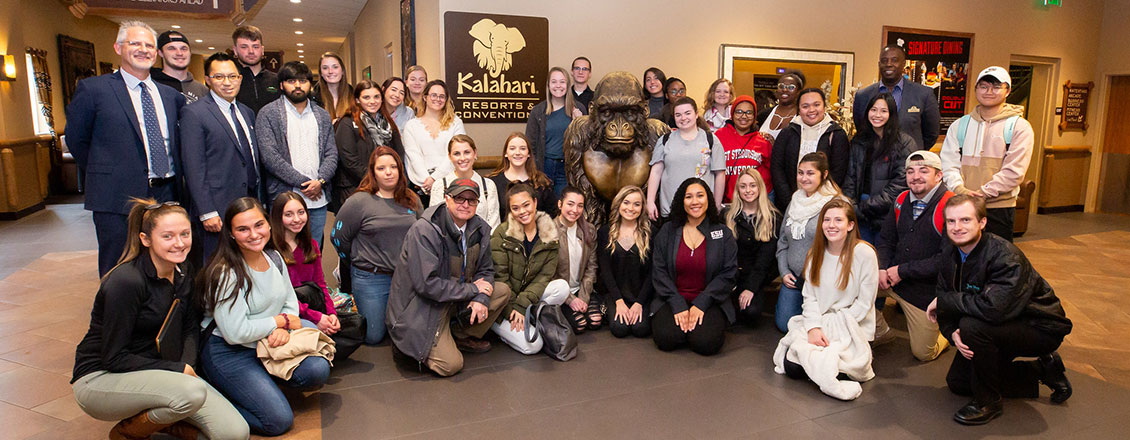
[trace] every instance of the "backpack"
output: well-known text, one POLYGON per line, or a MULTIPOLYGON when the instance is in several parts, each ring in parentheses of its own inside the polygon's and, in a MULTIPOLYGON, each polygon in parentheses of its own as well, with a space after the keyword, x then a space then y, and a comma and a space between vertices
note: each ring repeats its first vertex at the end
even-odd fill
POLYGON ((542 351, 552 358, 559 361, 568 361, 578 354, 577 339, 573 332, 572 327, 559 306, 549 304, 543 300, 528 307, 525 316, 525 337, 528 342, 535 342, 539 336, 544 339, 542 351))
MULTIPOLYGON (((941 196, 934 208, 932 215, 934 228, 939 235, 944 235, 944 206, 949 199, 955 195, 953 192, 946 190, 941 196)), ((897 196, 894 206, 894 212, 897 225, 901 218, 901 211, 903 203, 905 202, 910 192, 909 190, 905 190, 897 196)))
MULTIPOLYGON (((958 131, 956 135, 958 143, 958 150, 959 156, 961 155, 968 125, 971 119, 970 115, 966 114, 957 120, 957 125, 958 131)), ((1004 131, 1005 152, 1007 152, 1011 144, 1015 125, 1020 116, 1021 115, 1015 115, 1006 119, 1004 131)))

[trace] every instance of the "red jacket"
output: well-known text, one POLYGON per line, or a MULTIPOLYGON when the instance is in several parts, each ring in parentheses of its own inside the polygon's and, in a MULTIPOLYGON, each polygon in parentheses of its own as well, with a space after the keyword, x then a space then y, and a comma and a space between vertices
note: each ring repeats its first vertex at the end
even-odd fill
POLYGON ((738 134, 731 121, 727 121, 726 125, 714 133, 724 146, 725 158, 726 186, 724 196, 724 202, 730 202, 738 178, 746 169, 751 168, 757 169, 765 183, 767 196, 773 189, 772 180, 770 174, 770 158, 772 151, 772 146, 767 139, 760 135, 756 129, 743 136, 738 134))

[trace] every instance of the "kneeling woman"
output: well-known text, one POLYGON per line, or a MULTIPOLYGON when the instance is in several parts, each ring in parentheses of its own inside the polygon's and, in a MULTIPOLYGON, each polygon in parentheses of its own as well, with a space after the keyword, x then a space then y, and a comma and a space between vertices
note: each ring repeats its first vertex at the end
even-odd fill
POLYGON ((651 306, 653 338, 657 346, 664 351, 674 350, 685 344, 698 354, 711 355, 721 350, 724 340, 724 329, 735 320, 735 311, 730 297, 738 270, 737 259, 737 245, 731 230, 724 225, 715 204, 715 200, 706 182, 698 178, 689 178, 680 185, 673 200, 669 221, 660 229, 654 240, 652 276, 656 297, 651 306))
POLYGON ((856 215, 850 202, 840 199, 833 199, 822 207, 820 214, 822 233, 816 236, 805 265, 807 280, 803 288, 802 314, 789 319, 787 333, 779 343, 773 357, 776 372, 797 379, 809 379, 816 383, 825 394, 843 400, 853 400, 861 394, 861 383, 875 377, 871 366, 872 354, 869 342, 873 339, 875 314, 874 304, 878 282, 878 266, 876 252, 868 243, 860 239, 856 215), (840 380, 841 373, 851 380, 840 380))
MULTIPOLYGON (((643 309, 649 302, 653 294, 650 249, 652 231, 650 220, 643 214, 644 194, 642 189, 632 184, 621 189, 613 201, 608 225, 602 226, 597 235, 598 266, 600 271, 600 291, 604 298, 610 331, 615 337, 622 338, 631 335, 642 338, 651 335, 649 312, 643 309)), ((599 317, 599 308, 595 311, 599 317)))
POLYGON ((89 330, 77 347, 72 383, 76 401, 83 411, 99 420, 120 420, 109 433, 109 439, 147 438, 158 431, 184 439, 194 439, 201 434, 211 439, 243 439, 248 437, 248 428, 237 410, 214 389, 197 376, 193 368, 197 355, 199 313, 191 301, 194 270, 185 260, 191 247, 191 225, 186 210, 172 203, 160 204, 152 200, 135 200, 128 218, 129 234, 126 240, 126 250, 119 262, 103 279, 95 298, 89 330))
POLYGON ((552 218, 544 212, 539 212, 535 192, 529 184, 523 183, 511 186, 507 193, 507 198, 510 209, 509 219, 497 227, 491 237, 491 251, 495 269, 494 287, 495 295, 513 293, 512 299, 492 328, 507 345, 524 354, 535 354, 541 351, 544 339, 538 338, 532 343, 527 341, 524 334, 526 309, 544 300, 550 305, 560 306, 570 296, 569 283, 562 279, 553 279, 557 272, 559 243, 557 226, 552 218))
MULTIPOLYGON (((316 328, 314 323, 298 319, 299 305, 293 288, 284 273, 282 257, 272 250, 270 256, 264 248, 270 239, 270 227, 264 208, 254 199, 245 197, 233 201, 226 210, 223 221, 227 229, 221 236, 218 249, 201 275, 196 295, 206 314, 203 324, 206 328, 201 355, 201 364, 205 377, 235 405, 255 433, 271 436, 283 434, 293 424, 293 413, 287 400, 256 354, 256 344, 263 339, 272 347, 284 345, 290 340, 290 331, 303 327, 316 328)), ((281 383, 291 388, 310 390, 322 386, 328 378, 330 369, 328 360, 319 356, 307 356, 293 369, 291 378, 281 383)))

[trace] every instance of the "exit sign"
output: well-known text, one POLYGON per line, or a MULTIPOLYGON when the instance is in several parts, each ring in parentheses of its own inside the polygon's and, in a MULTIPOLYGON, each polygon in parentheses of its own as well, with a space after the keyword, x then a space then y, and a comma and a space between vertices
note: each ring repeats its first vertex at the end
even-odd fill
POLYGON ((1062 7, 1062 0, 1044 0, 1044 5, 1047 6, 1052 6, 1050 5, 1058 6, 1062 7))

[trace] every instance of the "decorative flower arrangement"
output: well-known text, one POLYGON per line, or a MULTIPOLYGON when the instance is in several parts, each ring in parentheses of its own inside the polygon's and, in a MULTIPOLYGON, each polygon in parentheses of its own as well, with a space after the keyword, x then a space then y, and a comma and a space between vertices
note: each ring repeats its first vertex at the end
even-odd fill
MULTIPOLYGON (((853 113, 853 104, 856 91, 863 85, 858 83, 854 86, 847 86, 845 92, 845 96, 838 102, 833 103, 828 107, 827 112, 834 121, 843 128, 849 137, 853 137, 856 131, 854 126, 853 113)), ((821 86, 826 96, 831 96, 832 84, 830 80, 825 80, 821 86)))

